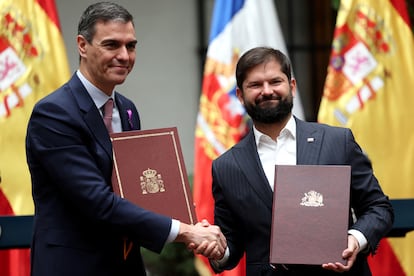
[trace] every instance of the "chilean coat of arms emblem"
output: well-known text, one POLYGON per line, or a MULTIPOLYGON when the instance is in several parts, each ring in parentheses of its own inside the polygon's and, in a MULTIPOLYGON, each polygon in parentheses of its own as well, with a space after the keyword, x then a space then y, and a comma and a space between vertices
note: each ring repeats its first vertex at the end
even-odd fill
POLYGON ((300 206, 301 205, 309 207, 320 207, 324 206, 323 199, 323 195, 313 190, 312 190, 307 193, 304 193, 304 197, 301 200, 300 206))

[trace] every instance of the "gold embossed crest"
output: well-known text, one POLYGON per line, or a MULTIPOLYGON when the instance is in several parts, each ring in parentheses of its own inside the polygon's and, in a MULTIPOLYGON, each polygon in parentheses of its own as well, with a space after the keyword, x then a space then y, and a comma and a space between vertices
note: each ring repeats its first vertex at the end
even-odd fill
POLYGON ((301 200, 300 206, 301 205, 309 207, 320 207, 324 206, 323 199, 323 195, 313 190, 310 191, 304 194, 304 196, 301 200))
POLYGON ((160 173, 159 175, 156 170, 148 168, 148 169, 142 172, 142 176, 140 176, 141 184, 142 194, 165 192, 164 182, 160 173))

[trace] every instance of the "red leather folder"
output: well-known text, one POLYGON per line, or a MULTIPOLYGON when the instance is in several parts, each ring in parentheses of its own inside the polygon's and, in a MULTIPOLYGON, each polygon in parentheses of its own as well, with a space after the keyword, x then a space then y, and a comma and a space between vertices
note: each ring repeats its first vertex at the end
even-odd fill
POLYGON ((346 262, 342 258, 342 251, 347 248, 347 238, 350 197, 350 180, 351 170, 350 166, 294 165, 276 165, 275 172, 275 184, 273 202, 270 254, 270 263, 277 264, 300 264, 319 265, 332 262, 346 262))
POLYGON ((113 189, 115 193, 141 207, 179 220, 186 223, 193 224, 197 223, 194 205, 184 162, 178 134, 176 126, 170 128, 164 128, 116 133, 110 135, 112 140, 114 165, 112 180, 113 189))

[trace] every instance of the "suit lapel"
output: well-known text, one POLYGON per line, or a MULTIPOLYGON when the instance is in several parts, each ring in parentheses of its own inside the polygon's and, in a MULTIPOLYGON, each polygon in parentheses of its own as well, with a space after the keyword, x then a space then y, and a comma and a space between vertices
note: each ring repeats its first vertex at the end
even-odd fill
POLYGON ((304 122, 295 118, 296 119, 297 137, 297 164, 303 165, 318 164, 318 157, 321 149, 323 136, 323 132, 315 127, 314 124, 304 122))
POLYGON ((71 92, 78 103, 80 110, 84 115, 84 119, 96 141, 103 147, 108 154, 109 158, 112 159, 112 146, 107 129, 106 129, 101 116, 92 99, 78 78, 75 73, 69 83, 71 90, 71 92))
MULTIPOLYGON (((250 131, 245 138, 236 145, 234 147, 233 153, 236 161, 240 167, 248 181, 248 183, 270 210, 272 209, 273 193, 271 189, 261 164, 260 159, 257 153, 257 148, 254 136, 253 131, 250 131)), ((318 156, 321 148, 323 136, 323 132, 319 130, 312 124, 304 122, 295 118, 296 119, 297 135, 297 164, 318 164, 318 156)))
POLYGON ((255 141, 254 135, 252 129, 247 135, 240 143, 235 146, 233 151, 235 159, 247 179, 250 186, 254 189, 258 196, 266 205, 270 210, 272 209, 273 193, 271 189, 261 164, 260 159, 257 153, 257 147, 255 141))

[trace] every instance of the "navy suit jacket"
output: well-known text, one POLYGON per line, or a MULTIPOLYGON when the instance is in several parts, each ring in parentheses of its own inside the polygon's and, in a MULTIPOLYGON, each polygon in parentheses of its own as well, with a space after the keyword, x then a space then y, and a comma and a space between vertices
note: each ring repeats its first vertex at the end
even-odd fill
MULTIPOLYGON (((236 266, 242 256, 246 252, 246 270, 248 276, 263 275, 286 275, 281 271, 273 270, 269 264, 270 236, 273 194, 263 169, 257 152, 257 148, 253 131, 250 131, 245 138, 228 151, 213 161, 213 194, 215 201, 215 224, 220 226, 227 239, 230 252, 230 257, 224 269, 229 269, 236 266)), ((364 154, 354 139, 352 132, 348 129, 301 121, 296 118, 297 164, 310 165, 318 164, 323 165, 351 165, 352 169, 351 184, 351 205, 358 219, 355 223, 350 220, 349 226, 362 232, 368 240, 368 248, 370 252, 374 252, 381 238, 390 230, 393 220, 393 212, 389 200, 383 193, 373 173, 370 161, 364 154)), ((364 254, 360 253, 356 262, 351 271, 343 275, 371 275, 364 254)), ((325 270, 318 266, 296 266, 291 269, 299 269, 298 275, 338 275, 336 273, 325 270)))
MULTIPOLYGON (((112 145, 102 118, 91 97, 75 74, 66 84, 41 100, 35 106, 29 122, 26 139, 27 161, 31 173, 33 198, 35 206, 34 231, 31 249, 32 276, 59 275, 77 276, 106 275, 146 275, 140 253, 140 245, 160 253, 170 231, 171 219, 145 210, 115 195, 111 189, 112 159, 112 145), (124 239, 135 242, 128 256, 124 261, 124 239)), ((140 128, 140 119, 135 105, 125 97, 116 92, 115 100, 119 109, 123 130, 126 131, 140 128), (133 113, 128 117, 127 110, 133 113)))

